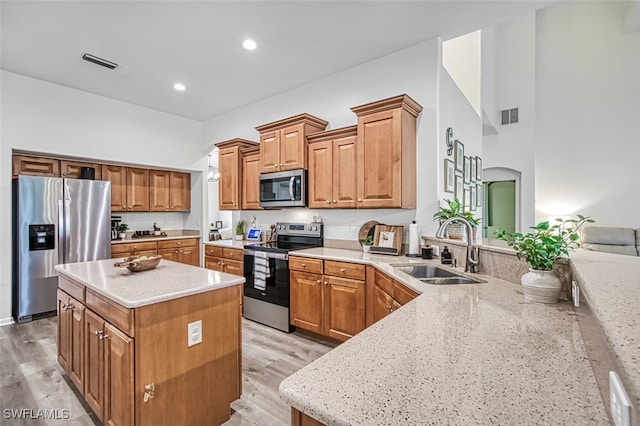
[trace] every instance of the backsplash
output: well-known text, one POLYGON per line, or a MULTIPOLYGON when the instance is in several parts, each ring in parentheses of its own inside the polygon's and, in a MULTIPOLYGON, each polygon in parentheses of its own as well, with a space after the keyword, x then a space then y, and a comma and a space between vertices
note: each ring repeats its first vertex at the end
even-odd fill
POLYGON ((112 215, 122 217, 122 222, 128 225, 128 231, 132 232, 133 231, 153 230, 153 224, 155 223, 162 230, 177 229, 181 229, 185 228, 185 220, 186 214, 178 212, 135 212, 133 213, 113 213, 112 215))

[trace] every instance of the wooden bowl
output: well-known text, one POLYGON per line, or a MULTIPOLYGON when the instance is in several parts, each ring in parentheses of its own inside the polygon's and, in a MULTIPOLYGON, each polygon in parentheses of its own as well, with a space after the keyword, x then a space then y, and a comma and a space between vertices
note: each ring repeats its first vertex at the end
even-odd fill
POLYGON ((122 262, 118 262, 113 265, 119 267, 125 267, 129 270, 133 272, 140 272, 149 270, 157 267, 163 257, 160 255, 152 255, 154 256, 149 256, 144 259, 140 259, 141 256, 134 256, 125 258, 122 262))

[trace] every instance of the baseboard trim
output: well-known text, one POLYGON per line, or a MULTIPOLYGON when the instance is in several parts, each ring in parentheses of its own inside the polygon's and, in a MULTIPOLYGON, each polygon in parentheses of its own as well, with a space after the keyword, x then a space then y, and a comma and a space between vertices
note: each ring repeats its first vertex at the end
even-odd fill
POLYGON ((0 327, 3 326, 14 324, 13 318, 11 317, 6 317, 8 318, 4 318, 0 319, 0 327))

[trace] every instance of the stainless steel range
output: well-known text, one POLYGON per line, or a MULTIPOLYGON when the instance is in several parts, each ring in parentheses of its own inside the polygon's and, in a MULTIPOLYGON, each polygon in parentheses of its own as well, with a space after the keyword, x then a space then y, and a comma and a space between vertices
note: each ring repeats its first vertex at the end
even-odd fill
POLYGON ((290 293, 290 280, 288 256, 290 251, 293 250, 323 246, 323 225, 319 223, 276 223, 276 232, 277 236, 274 242, 249 244, 244 246, 244 274, 245 278, 244 299, 244 317, 286 332, 290 332, 295 329, 289 323, 290 293))

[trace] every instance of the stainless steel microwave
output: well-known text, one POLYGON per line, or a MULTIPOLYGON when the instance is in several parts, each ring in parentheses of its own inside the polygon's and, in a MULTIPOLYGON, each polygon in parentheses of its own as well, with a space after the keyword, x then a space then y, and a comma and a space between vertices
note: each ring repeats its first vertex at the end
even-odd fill
POLYGON ((307 171, 302 169, 297 169, 288 171, 271 173, 265 173, 260 175, 260 205, 265 208, 302 207, 306 206, 307 200, 307 171))

